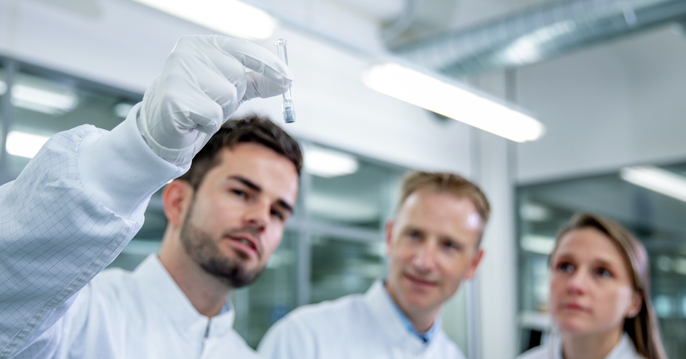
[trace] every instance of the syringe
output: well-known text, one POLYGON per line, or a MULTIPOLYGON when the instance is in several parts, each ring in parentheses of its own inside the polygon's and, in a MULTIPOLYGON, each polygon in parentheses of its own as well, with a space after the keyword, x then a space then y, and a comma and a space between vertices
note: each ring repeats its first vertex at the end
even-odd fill
MULTIPOLYGON (((283 113, 284 119, 286 123, 291 123, 295 122, 295 111, 292 99, 291 89, 291 85, 289 83, 287 91, 283 93, 283 113)), ((284 39, 277 39, 274 44, 277 46, 278 57, 288 66, 288 61, 287 50, 286 46, 288 42, 284 39)))

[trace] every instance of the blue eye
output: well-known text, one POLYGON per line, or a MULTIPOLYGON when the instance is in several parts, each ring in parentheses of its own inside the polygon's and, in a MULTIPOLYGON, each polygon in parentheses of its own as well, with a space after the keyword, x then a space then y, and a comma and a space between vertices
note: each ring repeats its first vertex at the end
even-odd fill
POLYGON ((559 271, 567 273, 572 273, 574 270, 575 269, 573 265, 567 262, 563 262, 559 264, 558 263, 557 270, 559 271))
POLYGON ((598 268, 596 271, 596 275, 603 278, 610 278, 612 277, 612 273, 608 270, 604 268, 598 268))
POLYGON ((410 239, 417 240, 421 239, 421 235, 418 231, 412 230, 407 233, 409 234, 407 234, 410 239))

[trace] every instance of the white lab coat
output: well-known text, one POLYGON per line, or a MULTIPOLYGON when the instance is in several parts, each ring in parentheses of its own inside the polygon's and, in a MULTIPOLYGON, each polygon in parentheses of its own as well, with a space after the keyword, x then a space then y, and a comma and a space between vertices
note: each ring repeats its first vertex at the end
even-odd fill
MULTIPOLYGON (((109 269, 96 276, 78 295, 73 305, 63 318, 57 322, 53 328, 61 333, 62 338, 52 358, 142 359, 147 358, 238 358, 257 359, 257 355, 233 328, 235 312, 228 302, 221 314, 210 319, 198 313, 193 306, 162 265, 156 255, 152 254, 133 272, 116 269, 109 269)), ((45 346, 40 341, 28 347, 27 351, 45 346)), ((45 335, 52 336, 52 332, 45 335)))
POLYGON ((464 359, 462 353, 440 328, 429 342, 425 343, 405 327, 381 281, 377 281, 364 295, 349 295, 334 301, 301 307, 297 309, 278 322, 269 330, 260 344, 258 351, 263 358, 284 359, 340 359, 359 358, 390 359, 428 358, 443 359, 464 359))
MULTIPOLYGON (((551 338, 551 343, 531 349, 516 358, 517 359, 562 359, 561 342, 560 337, 551 338)), ((629 336, 625 333, 614 348, 604 359, 645 359, 637 353, 634 345, 629 336)))
MULTIPOLYGON (((86 125, 54 135, 29 163, 16 180, 0 187, 0 358, 55 358, 72 335, 84 335, 63 330, 67 313, 83 288, 117 256, 142 225, 144 212, 151 195, 171 179, 183 174, 187 169, 174 166, 155 155, 143 140, 137 128, 136 117, 141 105, 137 105, 126 120, 111 132, 86 125)), ((92 309, 100 305, 101 317, 86 318, 81 330, 103 332, 94 328, 105 328, 105 319, 117 321, 121 314, 109 306, 110 302, 95 302, 105 294, 96 293, 91 285, 88 304, 92 309)), ((113 348, 103 347, 100 355, 88 356, 73 352, 73 357, 102 358, 113 349, 117 354, 124 343, 110 342, 113 348)), ((146 332, 152 338, 160 333, 152 328, 146 332)), ((111 336, 122 336, 120 331, 111 336)))

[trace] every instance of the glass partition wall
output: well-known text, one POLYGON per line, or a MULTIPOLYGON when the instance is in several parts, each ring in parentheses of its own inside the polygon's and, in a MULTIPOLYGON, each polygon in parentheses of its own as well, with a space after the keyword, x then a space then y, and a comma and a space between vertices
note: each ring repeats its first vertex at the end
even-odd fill
POLYGON ((3 182, 15 178, 46 140, 56 133, 86 123, 110 130, 123 120, 131 106, 142 99, 140 95, 127 92, 39 68, 11 60, 4 60, 6 71, 2 71, 5 78, 0 85, 0 94, 7 98, 1 102, 4 104, 2 121, 4 132, 3 161, 2 165, 3 182))
POLYGON ((549 270, 548 255, 552 250, 556 233, 571 217, 575 212, 585 211, 617 221, 629 229, 641 240, 649 254, 651 278, 651 297, 656 310, 663 339, 669 358, 686 358, 686 343, 682 340, 686 335, 686 221, 686 163, 672 165, 627 167, 616 172, 546 183, 518 187, 519 247, 519 305, 522 351, 540 342, 542 333, 548 332, 552 329, 547 307, 549 270))

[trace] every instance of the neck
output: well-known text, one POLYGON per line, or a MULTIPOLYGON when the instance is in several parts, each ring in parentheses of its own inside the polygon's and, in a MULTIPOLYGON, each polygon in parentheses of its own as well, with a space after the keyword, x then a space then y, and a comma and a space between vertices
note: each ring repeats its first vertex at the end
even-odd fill
POLYGON ((619 327, 604 333, 598 333, 578 335, 574 334, 562 334, 562 350, 564 359, 603 359, 611 352, 621 339, 622 335, 622 328, 619 327))
POLYGON ((162 264, 179 287, 189 300, 193 306, 200 314, 211 318, 219 314, 231 289, 231 288, 221 281, 205 271, 187 255, 179 240, 168 240, 165 236, 158 256, 162 264))
POLYGON ((398 307, 407 317, 413 325, 415 329, 419 333, 424 333, 430 330, 434 323, 440 309, 440 307, 436 308, 423 309, 409 308, 403 304, 390 286, 388 281, 385 282, 385 287, 391 298, 398 307))

